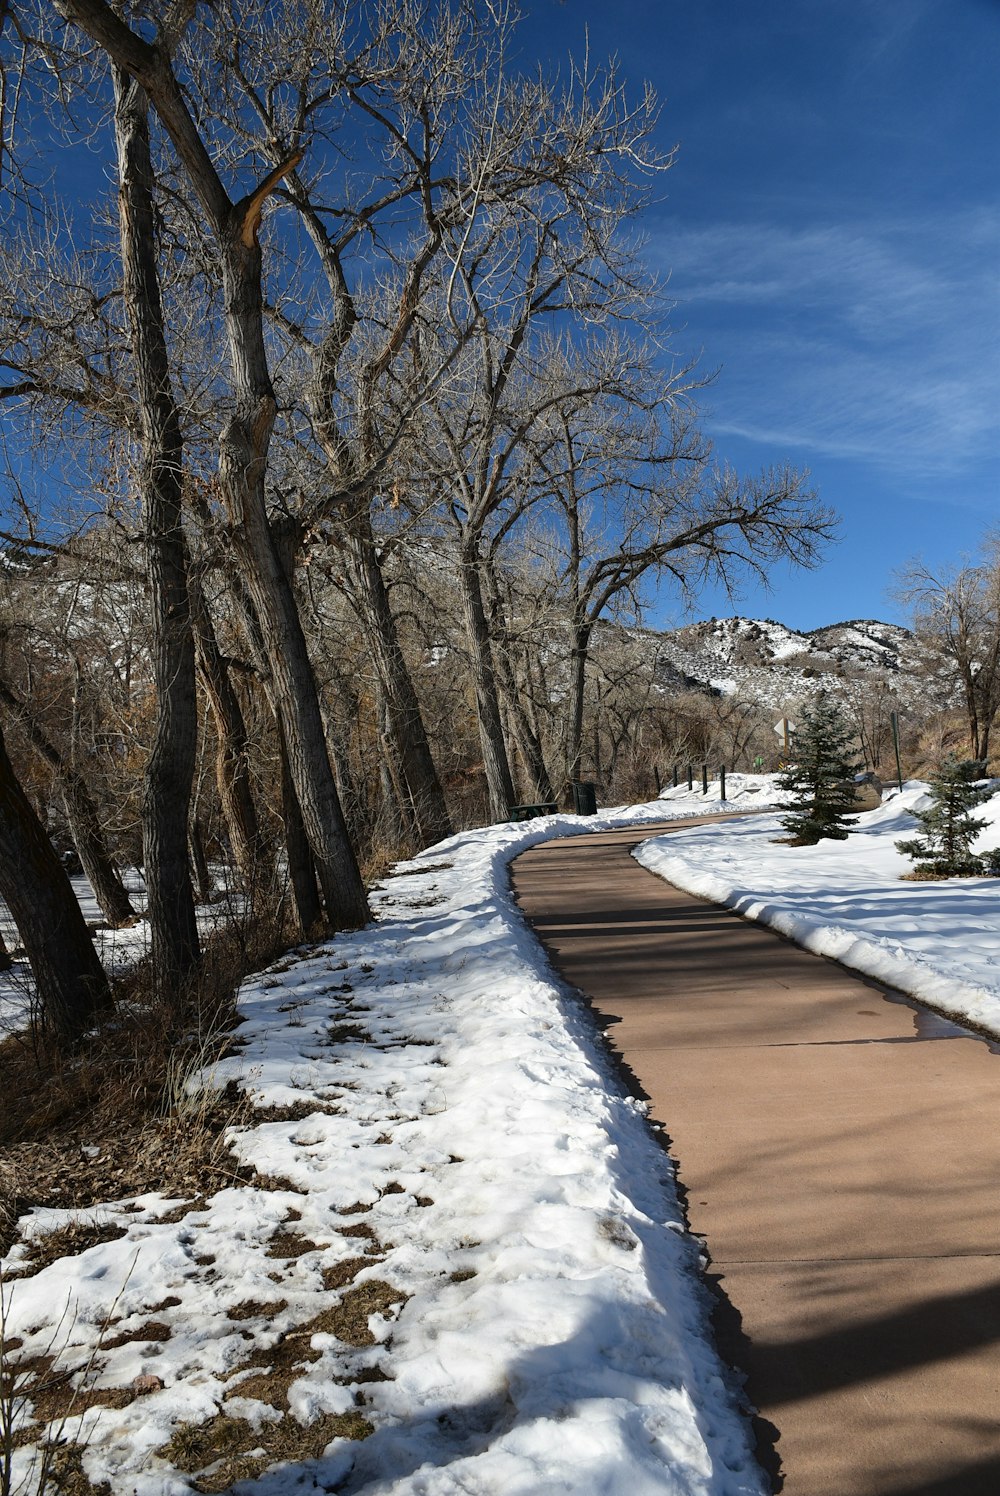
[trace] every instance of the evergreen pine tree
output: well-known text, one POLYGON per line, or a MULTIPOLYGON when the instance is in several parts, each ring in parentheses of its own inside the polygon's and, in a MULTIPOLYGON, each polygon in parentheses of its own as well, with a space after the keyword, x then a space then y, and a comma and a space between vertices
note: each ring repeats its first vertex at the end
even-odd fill
POLYGON ((811 845, 822 839, 846 839, 849 828, 848 813, 855 803, 856 795, 854 776, 858 770, 850 751, 854 735, 836 703, 822 691, 801 713, 801 721, 794 731, 791 747, 791 762, 778 781, 780 787, 794 794, 793 811, 781 821, 794 843, 811 845))
POLYGON ((916 873, 932 877, 945 877, 983 872, 983 863, 971 852, 971 843, 988 822, 972 815, 971 810, 990 795, 991 791, 978 786, 974 781, 983 774, 983 763, 959 761, 953 753, 944 761, 930 785, 931 805, 925 810, 912 812, 923 828, 920 835, 895 843, 897 849, 914 860, 916 873))

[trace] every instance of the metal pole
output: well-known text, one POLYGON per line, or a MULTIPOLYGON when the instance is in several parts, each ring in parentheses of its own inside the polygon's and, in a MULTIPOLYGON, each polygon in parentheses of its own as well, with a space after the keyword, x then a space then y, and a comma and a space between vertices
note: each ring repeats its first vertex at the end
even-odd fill
POLYGON ((708 789, 708 774, 707 765, 703 764, 702 767, 702 793, 707 795, 708 789))
POLYGON ((675 788, 678 786, 678 768, 675 763, 672 767, 672 787, 675 788))
POLYGON ((890 716, 892 733, 897 769, 898 786, 901 792, 903 785, 900 759, 899 744, 898 721, 898 715, 894 710, 890 716))
POLYGON ((725 766, 721 766, 719 771, 720 783, 720 800, 725 802, 726 796, 726 771, 725 766))
POLYGON ((693 770, 690 764, 687 767, 687 786, 689 793, 693 788, 693 770))

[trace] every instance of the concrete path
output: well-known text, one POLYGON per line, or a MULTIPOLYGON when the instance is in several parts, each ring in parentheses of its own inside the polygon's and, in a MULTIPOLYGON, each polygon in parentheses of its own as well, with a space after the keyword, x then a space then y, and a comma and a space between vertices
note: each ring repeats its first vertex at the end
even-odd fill
POLYGON ((723 1356, 746 1373, 748 1396, 758 1411, 758 1456, 783 1496, 1000 1496, 1000 1054, 992 1047, 762 928, 676 890, 636 864, 629 849, 655 832, 647 827, 545 842, 518 857, 512 869, 516 896, 562 975, 588 995, 670 1139, 693 1231, 704 1238, 721 1295, 716 1325, 723 1356))

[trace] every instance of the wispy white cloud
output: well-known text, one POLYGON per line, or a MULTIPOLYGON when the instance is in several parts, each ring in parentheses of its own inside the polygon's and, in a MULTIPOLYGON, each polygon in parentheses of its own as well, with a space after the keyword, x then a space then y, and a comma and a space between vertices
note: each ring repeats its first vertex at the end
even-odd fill
POLYGON ((718 223, 679 232, 667 231, 651 246, 658 261, 672 270, 670 290, 678 302, 676 321, 705 341, 707 363, 723 362, 723 374, 711 397, 716 432, 736 434, 767 446, 862 459, 901 475, 928 476, 985 460, 1000 449, 1000 291, 995 270, 1000 260, 1000 211, 977 209, 933 222, 893 219, 787 228, 772 224, 718 223))

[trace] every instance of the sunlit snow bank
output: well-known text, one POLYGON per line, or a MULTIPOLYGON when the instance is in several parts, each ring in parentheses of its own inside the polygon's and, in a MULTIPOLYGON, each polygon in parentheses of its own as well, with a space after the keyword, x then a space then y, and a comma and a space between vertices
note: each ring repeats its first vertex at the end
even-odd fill
MULTIPOLYGON (((288 1464, 232 1488, 261 1496, 312 1496, 331 1491, 379 1496, 760 1496, 765 1485, 751 1457, 748 1430, 710 1341, 696 1244, 684 1234, 670 1162, 650 1132, 640 1105, 624 1094, 587 1019, 553 979, 511 900, 506 867, 513 855, 544 837, 687 813, 699 806, 686 798, 591 819, 563 817, 460 834, 400 868, 376 896, 376 925, 280 962, 241 990, 243 1054, 217 1067, 214 1085, 236 1076, 258 1105, 291 1109, 238 1133, 238 1154, 259 1171, 256 1187, 227 1188, 179 1219, 160 1195, 112 1203, 85 1216, 126 1234, 19 1279, 25 1248, 11 1251, 7 1327, 27 1358, 66 1342, 56 1369, 85 1368, 110 1312, 116 1321, 93 1362, 91 1385, 135 1391, 128 1406, 95 1408, 67 1423, 63 1437, 88 1443, 84 1466, 93 1480, 138 1496, 181 1496, 193 1487, 159 1452, 180 1423, 203 1426, 219 1415, 246 1420, 245 1449, 254 1449, 280 1414, 263 1392, 269 1349, 299 1333, 302 1363, 287 1392, 291 1414, 303 1422, 360 1410, 374 1427, 366 1441, 335 1439, 317 1458, 288 1464), (376 1304, 363 1335, 337 1334, 343 1295, 370 1284, 376 1304)), ((35 1211, 28 1234, 65 1225, 72 1212, 35 1211)))
MULTIPOLYGON (((645 844, 634 853, 642 864, 682 889, 730 906, 746 917, 763 922, 812 951, 829 956, 953 1015, 966 1017, 1000 1035, 1000 880, 983 878, 928 882, 900 881, 913 866, 893 845, 918 827, 912 811, 930 804, 925 783, 911 782, 876 809, 861 815, 846 842, 825 840, 809 848, 775 844, 783 834, 779 815, 687 829, 645 844)), ((975 846, 979 852, 1000 843, 1000 794, 975 811, 990 823, 975 846)))

